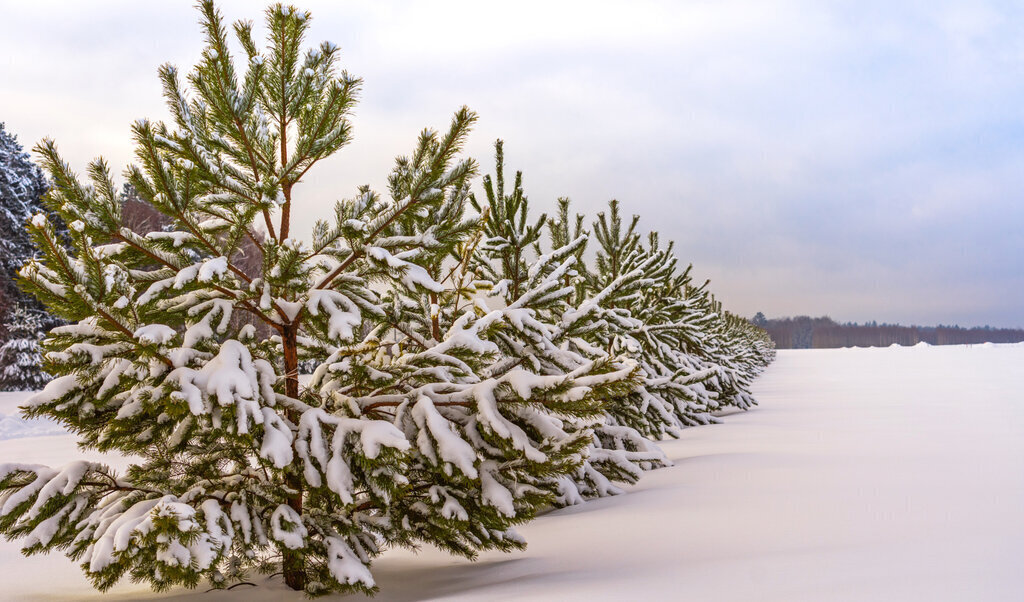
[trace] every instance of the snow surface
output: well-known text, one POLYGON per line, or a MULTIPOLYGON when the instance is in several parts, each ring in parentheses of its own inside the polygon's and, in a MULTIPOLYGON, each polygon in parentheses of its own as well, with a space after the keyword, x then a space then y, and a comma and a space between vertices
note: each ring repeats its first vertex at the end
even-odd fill
MULTIPOLYGON (((1024 582, 1019 575, 1024 548, 1024 345, 784 350, 753 387, 761 405, 750 412, 729 414, 723 424, 686 429, 679 440, 662 444, 675 466, 650 472, 626 494, 552 512, 518 529, 530 545, 524 553, 485 553, 475 564, 426 548, 418 554, 401 550, 389 551, 372 566, 381 601, 444 600, 621 600, 633 599, 746 600, 1023 600, 1024 582)), ((98 598, 75 565, 61 555, 22 557, 15 542, 0 544, 0 581, 5 599, 53 600, 98 598)), ((78 458, 124 465, 122 459, 77 453, 71 435, 0 440, 0 460, 60 464, 78 458)), ((216 600, 302 600, 278 583, 261 583, 207 595, 216 600)), ((207 588, 151 595, 145 587, 126 583, 115 587, 110 598, 194 598, 207 588)), ((0 412, 10 419, 16 395, 0 395, 0 412)))
POLYGON ((66 434, 66 430, 56 422, 48 419, 27 419, 20 415, 18 405, 23 403, 30 393, 24 392, 0 392, 0 441, 28 437, 38 437, 52 435, 61 435, 66 434))

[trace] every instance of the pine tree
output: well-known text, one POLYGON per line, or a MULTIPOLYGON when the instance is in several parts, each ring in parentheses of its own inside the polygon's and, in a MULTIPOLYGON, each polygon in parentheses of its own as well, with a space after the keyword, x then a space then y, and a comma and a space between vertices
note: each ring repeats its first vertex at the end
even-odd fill
POLYGON ((77 462, 60 469, 21 465, 4 465, 0 487, 19 498, 0 519, 0 529, 9 537, 26 537, 27 553, 65 549, 101 590, 127 575, 161 589, 176 584, 195 586, 202 577, 219 586, 238 580, 247 569, 277 566, 290 587, 314 594, 346 589, 373 590, 368 566, 380 543, 403 523, 389 514, 405 487, 407 439, 388 421, 338 415, 318 391, 300 388, 297 368, 304 355, 352 344, 366 318, 382 312, 367 279, 389 267, 385 255, 372 251, 392 223, 432 202, 431 189, 417 188, 394 204, 371 205, 364 194, 339 204, 333 225, 315 230, 312 249, 292 238, 293 188, 315 164, 342 148, 352 138, 348 116, 362 82, 337 68, 337 48, 328 42, 304 52, 302 45, 310 14, 282 4, 267 9, 268 45, 261 53, 252 38, 252 22, 237 22, 233 28, 244 52, 243 69, 237 72, 220 14, 209 1, 201 3, 206 47, 184 90, 175 67, 163 65, 160 76, 173 118, 171 125, 141 119, 133 126, 137 161, 125 174, 141 200, 166 216, 171 225, 142 235, 122 226, 122 203, 106 164, 98 159, 88 166, 89 184, 81 183, 48 140, 37 148, 54 183, 45 203, 70 225, 74 253, 62 249, 54 223, 41 213, 32 218, 33 237, 44 255, 22 269, 23 285, 72 324, 55 329, 46 343, 49 371, 58 377, 27 403, 26 415, 54 417, 79 435, 85 447, 120 451, 141 459, 120 476, 99 463, 77 462), (240 267, 245 239, 260 247, 262 262, 255 276, 240 267), (272 329, 274 336, 260 339, 251 324, 237 325, 230 318, 240 312, 272 329), (35 488, 37 482, 63 483, 60 487, 35 488))
MULTIPOLYGON (((596 441, 590 452, 591 460, 611 450, 621 453, 620 461, 605 470, 606 487, 588 487, 584 480, 579 489, 584 496, 617 493, 614 482, 635 483, 643 470, 665 465, 668 460, 651 456, 655 440, 676 436, 682 428, 716 421, 711 413, 727 404, 747 408, 754 403, 747 390, 752 377, 770 360, 768 348, 753 344, 767 334, 742 330, 722 317, 703 287, 692 287, 689 267, 679 273, 671 243, 662 249, 656 233, 651 232, 645 244, 637 229, 638 215, 627 222, 622 219, 617 201, 610 202, 609 211, 600 213, 593 225, 594 237, 598 244, 594 269, 583 272, 582 285, 576 288, 577 306, 590 308, 592 325, 569 345, 586 353, 602 353, 623 362, 634 362, 640 369, 640 382, 623 395, 606 399, 604 423, 594 427, 596 441)), ((552 241, 556 244, 567 239, 570 228, 581 231, 582 215, 570 220, 567 200, 560 200, 558 216, 550 227, 552 241)))
POLYGON ((637 386, 639 376, 636 365, 583 342, 585 338, 608 327, 602 317, 604 300, 635 284, 631 278, 614 281, 591 298, 584 297, 582 257, 588 238, 578 218, 574 227, 569 227, 568 200, 561 201, 556 220, 549 223, 545 214, 535 221, 530 218, 528 200, 522 188, 522 173, 517 171, 511 191, 505 189, 503 144, 499 139, 495 146, 496 175, 484 177, 485 204, 474 197, 470 200, 484 220, 487 239, 478 249, 477 271, 493 285, 491 295, 499 298, 509 308, 530 310, 531 317, 549 326, 538 340, 544 343, 513 346, 508 349, 506 363, 526 363, 545 375, 578 371, 581 366, 600 365, 610 372, 628 377, 628 381, 602 395, 600 411, 588 421, 565 424, 567 431, 585 437, 587 442, 582 463, 571 475, 554 475, 549 486, 557 492, 555 503, 561 505, 581 503, 585 498, 621 492, 613 482, 636 482, 642 468, 663 465, 668 461, 658 448, 632 428, 609 423, 607 419, 607 400, 625 396, 637 386), (540 240, 545 224, 552 234, 552 249, 542 254, 540 240))
POLYGON ((0 122, 0 266, 3 270, 0 288, 9 299, 20 297, 19 291, 14 287, 13 281, 16 271, 35 253, 31 240, 25 229, 25 224, 32 215, 43 209, 39 199, 47 190, 45 178, 40 168, 31 162, 28 154, 24 152, 16 137, 5 131, 4 124, 0 122))
POLYGON ((43 325, 47 320, 46 314, 28 309, 18 304, 9 314, 5 327, 8 333, 8 338, 0 347, 0 391, 31 391, 40 389, 49 381, 49 376, 41 370, 42 361, 40 343, 43 334, 43 325))
POLYGON ((692 352, 703 328, 705 316, 694 310, 692 302, 686 296, 686 288, 691 281, 691 265, 679 273, 671 241, 662 251, 656 231, 648 235, 647 252, 661 258, 650 270, 652 285, 644 287, 633 314, 643 325, 631 335, 641 350, 640 361, 647 375, 644 388, 654 397, 647 403, 651 407, 661 407, 668 416, 662 416, 662 435, 675 436, 681 428, 716 422, 710 413, 721 408, 716 396, 705 387, 717 374, 717 367, 700 361, 692 352))
POLYGON ((522 188, 522 173, 517 171, 510 195, 505 193, 503 141, 497 140, 495 144, 496 172, 494 177, 484 176, 483 185, 487 203, 485 212, 481 202, 472 194, 469 201, 484 219, 486 239, 480 249, 480 256, 487 258, 474 264, 481 276, 491 280, 507 304, 513 303, 521 297, 529 277, 529 263, 531 250, 539 249, 539 243, 547 217, 544 213, 532 224, 528 223, 528 200, 522 188), (489 260, 494 260, 496 265, 492 266, 489 260))
POLYGON ((560 499, 563 481, 578 471, 591 436, 589 427, 600 414, 601 399, 632 387, 632 369, 570 355, 552 343, 564 254, 538 260, 526 271, 521 265, 505 262, 519 277, 520 298, 497 307, 484 303, 480 295, 487 290, 497 297, 510 286, 497 286, 483 274, 482 248, 494 248, 494 239, 486 237, 493 224, 485 215, 478 219, 465 217, 469 175, 475 172, 475 164, 465 162, 450 166, 444 162, 451 134, 439 141, 432 132, 425 132, 415 153, 400 160, 390 180, 392 200, 408 197, 418 179, 439 198, 437 204, 397 221, 385 241, 389 248, 374 251, 392 265, 401 265, 421 286, 400 286, 392 279, 384 296, 385 315, 362 344, 392 351, 337 361, 348 352, 331 357, 310 385, 333 394, 343 393, 360 414, 392 419, 413 445, 408 457, 410 490, 398 501, 406 528, 397 536, 402 543, 426 542, 472 558, 479 549, 517 549, 524 543, 512 528, 560 499), (349 375, 362 363, 371 382, 353 383, 349 375))
POLYGON ((19 290, 15 283, 15 274, 25 262, 36 254, 31 238, 26 229, 26 225, 31 216, 40 212, 48 213, 55 224, 59 240, 66 241, 66 231, 61 221, 43 206, 41 198, 48 188, 42 169, 35 165, 14 136, 5 130, 5 124, 0 121, 0 302, 0 323, 7 323, 11 318, 9 312, 20 306, 42 318, 35 321, 41 334, 59 322, 44 312, 42 306, 32 297, 19 290))
POLYGON ((691 287, 688 292, 698 310, 706 317, 703 321, 701 344, 696 350, 706 363, 717 366, 716 375, 707 382, 708 388, 715 394, 721 406, 730 406, 746 410, 757 404, 750 392, 749 387, 753 380, 774 357, 774 347, 766 331, 751 324, 746 320, 723 309, 722 304, 709 293, 706 284, 698 289, 691 287))

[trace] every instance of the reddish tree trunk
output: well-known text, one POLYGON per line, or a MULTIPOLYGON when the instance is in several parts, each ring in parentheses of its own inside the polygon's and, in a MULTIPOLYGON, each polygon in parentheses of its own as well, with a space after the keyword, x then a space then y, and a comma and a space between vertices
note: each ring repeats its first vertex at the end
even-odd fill
MULTIPOLYGON (((297 328, 293 325, 289 325, 284 329, 283 338, 283 345, 286 389, 285 395, 292 398, 298 398, 299 394, 297 347, 297 328)), ((285 582, 288 587, 294 590, 303 590, 306 583, 306 577, 304 563, 305 553, 300 550, 284 549, 282 568, 285 582)), ((303 506, 303 492, 301 475, 291 466, 286 473, 286 487, 296 492, 288 497, 288 505, 301 517, 303 506)), ((292 423, 297 423, 299 418, 293 410, 288 410, 287 417, 292 423)))

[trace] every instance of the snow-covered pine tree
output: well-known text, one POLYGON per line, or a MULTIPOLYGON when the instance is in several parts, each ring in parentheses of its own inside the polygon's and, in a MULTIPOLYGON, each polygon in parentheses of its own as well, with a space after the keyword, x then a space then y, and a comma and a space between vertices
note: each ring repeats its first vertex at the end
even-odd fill
MULTIPOLYGON (((584 226, 585 216, 581 214, 570 215, 571 200, 567 197, 560 197, 557 202, 557 209, 554 217, 547 221, 550 247, 556 249, 565 247, 582 236, 587 236, 584 226)), ((570 305, 577 306, 582 303, 586 290, 586 283, 588 279, 588 272, 584 257, 587 245, 580 245, 574 252, 575 262, 572 270, 563 276, 563 282, 566 287, 573 287, 575 293, 568 300, 570 305)))
POLYGON ((587 437, 588 443, 580 467, 570 475, 552 475, 549 486, 557 493, 555 503, 559 505, 575 504, 587 497, 613 494, 620 491, 612 482, 635 482, 640 473, 640 466, 650 467, 663 464, 666 460, 656 446, 630 427, 608 424, 606 414, 607 400, 623 397, 637 386, 639 375, 635 362, 622 361, 601 349, 583 343, 583 338, 604 327, 601 299, 635 283, 628 278, 611 283, 608 289, 589 299, 582 296, 581 258, 588 238, 578 219, 575 228, 568 227, 568 200, 560 201, 558 217, 550 224, 544 215, 534 221, 529 214, 528 201, 522 189, 522 173, 517 171, 511 191, 505 189, 503 145, 500 140, 496 144, 496 169, 494 177, 484 176, 485 203, 472 197, 472 204, 481 213, 487 238, 478 248, 474 264, 479 275, 492 283, 491 295, 506 307, 518 311, 528 310, 533 318, 548 326, 542 336, 507 346, 507 357, 502 365, 526 365, 542 374, 556 375, 580 370, 582 366, 601 365, 607 370, 630 375, 629 383, 601 396, 601 412, 594 420, 565 422, 566 431, 587 437), (542 255, 540 241, 545 224, 554 233, 552 249, 542 255))
POLYGON ((469 176, 476 170, 470 161, 449 165, 450 141, 462 135, 455 129, 442 139, 426 131, 412 156, 400 159, 389 183, 393 202, 424 185, 438 202, 394 222, 377 253, 389 264, 401 264, 422 286, 409 287, 383 273, 385 314, 362 343, 376 353, 335 352, 310 383, 358 415, 392 419, 414 445, 409 455, 409 485, 392 510, 403 526, 395 536, 403 545, 424 542, 470 557, 483 548, 515 549, 524 543, 511 529, 557 501, 559 482, 578 470, 591 435, 585 427, 599 415, 601 399, 632 387, 632 369, 594 361, 574 361, 571 367, 542 365, 540 358, 563 354, 550 341, 549 305, 557 301, 558 277, 548 266, 560 266, 564 256, 542 261, 521 279, 523 302, 492 309, 477 292, 494 287, 478 275, 475 252, 487 230, 487 220, 465 218, 469 176), (348 373, 366 373, 366 381, 354 383, 348 373))
POLYGON ((687 351, 687 343, 701 332, 700 315, 692 310, 685 296, 686 286, 690 281, 691 265, 680 273, 677 269, 678 260, 674 254, 671 241, 662 251, 657 232, 650 232, 645 252, 653 254, 661 258, 650 270, 652 284, 643 289, 634 307, 633 314, 643 325, 629 335, 640 349, 639 359, 647 376, 643 389, 654 398, 646 401, 649 406, 664 408, 670 415, 667 419, 662 415, 664 434, 674 436, 681 428, 714 422, 711 411, 719 409, 717 398, 704 385, 719 373, 716 367, 706 365, 687 351))
POLYGON ((775 349, 770 337, 764 329, 753 324, 742 317, 723 309, 725 333, 733 362, 740 374, 742 388, 747 392, 755 377, 760 374, 775 357, 775 349))
MULTIPOLYGON (((635 215, 627 225, 620 216, 617 202, 611 202, 608 213, 601 213, 593 226, 598 245, 594 270, 587 271, 582 288, 577 290, 578 306, 592 308, 595 326, 579 338, 570 340, 571 347, 591 353, 599 351, 635 362, 642 368, 640 383, 625 395, 605 400, 605 425, 594 428, 597 438, 591 456, 609 449, 621 449, 621 433, 630 433, 629 440, 640 441, 656 449, 651 441, 677 434, 681 428, 714 421, 711 412, 721 407, 720 397, 728 404, 747 408, 753 401, 745 387, 751 381, 739 379, 737 369, 756 374, 758 361, 749 352, 742 367, 731 362, 720 341, 726 337, 735 346, 729 353, 754 349, 748 334, 733 330, 714 337, 724 326, 699 289, 690 286, 689 268, 679 274, 671 244, 662 250, 656 233, 649 234, 646 246, 636 228, 638 219, 635 215)), ((561 200, 558 215, 550 227, 553 243, 566 240, 573 221, 569 216, 567 200, 561 200)), ((639 478, 639 470, 659 466, 659 462, 634 462, 632 474, 621 474, 617 480, 631 482, 639 478)), ((575 231, 581 231, 582 216, 575 216, 575 231)))
MULTIPOLYGON (((768 332, 758 324, 735 322, 733 327, 736 333, 736 337, 740 344, 747 342, 742 353, 744 364, 750 366, 751 376, 759 374, 775 359, 776 352, 774 344, 768 332)), ((728 313, 735 318, 741 318, 734 314, 728 313)))
POLYGON ((22 296, 13 282, 17 271, 35 252, 31 239, 24 227, 30 217, 43 209, 40 199, 47 189, 45 178, 41 169, 31 161, 29 156, 18 142, 16 137, 5 130, 5 124, 0 121, 0 267, 3 271, 0 275, 0 289, 11 304, 12 309, 18 305, 17 299, 22 296))
POLYGON ((60 322, 44 310, 37 300, 19 290, 15 283, 16 273, 27 260, 37 254, 31 238, 25 226, 32 215, 41 212, 49 214, 58 233, 58 238, 63 245, 67 238, 63 223, 51 212, 42 205, 41 198, 48 188, 43 172, 23 149, 16 136, 6 131, 4 123, 0 122, 0 302, 0 324, 8 322, 11 318, 8 314, 18 306, 38 317, 33 322, 42 334, 60 322))
POLYGON ((13 310, 8 313, 7 321, 4 325, 8 334, 6 340, 0 347, 0 391, 35 391, 41 389, 48 382, 49 377, 41 368, 42 362, 40 342, 44 332, 44 324, 49 317, 43 312, 29 309, 18 304, 13 310))
MULTIPOLYGON (((428 179, 418 178, 405 196, 390 203, 372 203, 369 191, 339 204, 332 225, 318 224, 309 247, 293 238, 290 215, 300 200, 293 188, 316 163, 338 151, 350 138, 349 114, 361 81, 337 69, 337 48, 328 42, 304 53, 302 45, 310 14, 280 3, 266 10, 268 44, 262 53, 253 41, 251 21, 233 26, 244 53, 243 69, 237 72, 221 16, 210 0, 200 3, 207 45, 184 90, 174 66, 159 70, 173 120, 171 126, 141 119, 133 126, 138 164, 128 168, 127 178, 142 200, 169 218, 170 226, 141 235, 122 225, 122 204, 105 162, 97 160, 88 167, 89 184, 81 183, 48 140, 37 147, 55 184, 45 203, 71 225, 73 254, 58 245, 54 224, 41 213, 32 218, 33 237, 44 255, 21 270, 25 286, 72 324, 55 329, 46 342, 48 369, 59 377, 26 403, 28 416, 50 416, 66 424, 89 449, 117 450, 139 459, 122 475, 96 463, 79 462, 57 469, 34 465, 3 465, 0 487, 5 493, 0 529, 7 537, 24 537, 26 553, 65 550, 101 590, 127 575, 161 589, 176 584, 193 586, 204 577, 219 587, 237 580, 250 568, 278 567, 289 587, 315 594, 341 590, 374 590, 368 566, 382 539, 395 538, 404 518, 390 514, 408 490, 408 439, 389 421, 339 413, 321 389, 302 389, 297 367, 304 358, 325 359, 335 350, 359 345, 366 321, 384 314, 369 279, 384 271, 412 287, 424 286, 415 267, 390 253, 384 240, 392 225, 438 201, 428 179), (239 250, 248 238, 261 249, 261 265, 255 276, 242 269, 239 250), (256 336, 256 329, 230 320, 239 311, 275 332, 269 339, 256 336)), ((463 131, 471 116, 464 109, 452 130, 463 131)))
POLYGON ((774 357, 774 347, 766 340, 767 332, 724 310, 721 303, 714 298, 705 282, 701 287, 687 286, 687 298, 693 311, 700 317, 696 319, 701 326, 696 334, 699 342, 692 344, 693 353, 707 365, 716 367, 716 373, 705 384, 714 394, 720 405, 748 409, 757 403, 748 390, 753 379, 774 357))
POLYGON ((641 403, 623 403, 621 419, 653 437, 671 435, 681 427, 703 424, 713 420, 710 412, 727 405, 747 409, 756 403, 748 391, 751 380, 770 359, 750 356, 755 341, 760 336, 729 319, 708 291, 707 282, 698 287, 692 285, 689 268, 677 274, 671 245, 660 252, 656 233, 652 233, 645 248, 635 230, 637 217, 624 229, 614 200, 607 218, 601 213, 595 227, 600 245, 596 270, 591 274, 590 287, 599 286, 615 272, 638 261, 640 257, 661 257, 646 268, 648 283, 634 298, 613 302, 616 313, 627 319, 609 321, 619 329, 612 331, 618 346, 636 353, 647 375, 644 387, 633 393, 642 395, 641 403), (641 410, 646 417, 636 414, 633 410, 641 410), (666 409, 673 415, 667 421, 666 409))
MULTIPOLYGON (((495 287, 493 295, 502 297, 509 306, 521 297, 529 277, 529 265, 532 258, 539 254, 539 243, 547 218, 546 214, 541 214, 534 223, 528 213, 529 204, 522 187, 522 173, 517 170, 511 193, 505 194, 503 142, 499 139, 495 143, 496 172, 494 176, 484 175, 483 184, 487 204, 485 212, 484 205, 473 195, 469 196, 472 206, 481 216, 486 237, 477 254, 485 260, 473 262, 481 277, 491 280, 495 287)), ((568 245, 573 241, 566 241, 564 245, 568 245)), ((571 274, 567 273, 565 277, 570 278, 571 274)))
MULTIPOLYGON (((623 278, 631 278, 634 283, 631 287, 623 287, 604 299, 602 316, 609 326, 599 332, 591 342, 607 349, 609 353, 624 354, 637 360, 646 371, 650 369, 650 362, 645 361, 644 349, 636 338, 647 326, 635 314, 642 311, 650 312, 653 308, 644 306, 642 302, 650 298, 644 293, 654 287, 656 283, 670 275, 673 265, 666 254, 657 250, 645 248, 637 228, 639 216, 634 214, 627 225, 620 216, 618 200, 609 202, 609 212, 599 212, 593 226, 597 245, 595 268, 589 275, 588 290, 598 291, 623 278)), ((635 428, 649 438, 658 439, 667 434, 674 435, 678 429, 670 402, 651 392, 645 384, 622 398, 609 401, 608 410, 611 423, 635 428)))

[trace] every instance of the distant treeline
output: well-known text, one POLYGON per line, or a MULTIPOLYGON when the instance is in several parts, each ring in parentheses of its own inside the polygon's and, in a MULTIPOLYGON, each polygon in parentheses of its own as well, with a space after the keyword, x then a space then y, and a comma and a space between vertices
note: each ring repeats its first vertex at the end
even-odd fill
POLYGON ((993 328, 989 326, 969 328, 941 325, 934 327, 908 326, 870 322, 864 324, 850 323, 840 324, 828 317, 813 318, 806 316, 789 317, 777 319, 767 319, 759 312, 751 321, 766 330, 778 349, 862 347, 882 347, 896 344, 907 346, 923 342, 934 345, 994 343, 1012 343, 1024 341, 1024 330, 1018 329, 993 328))

